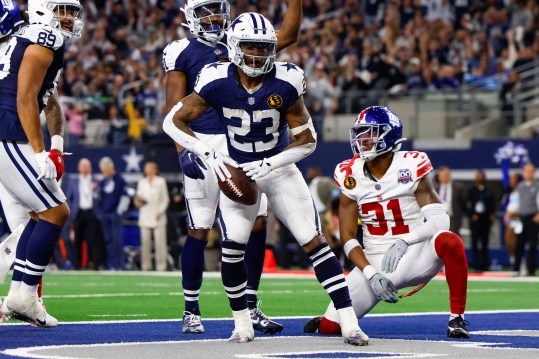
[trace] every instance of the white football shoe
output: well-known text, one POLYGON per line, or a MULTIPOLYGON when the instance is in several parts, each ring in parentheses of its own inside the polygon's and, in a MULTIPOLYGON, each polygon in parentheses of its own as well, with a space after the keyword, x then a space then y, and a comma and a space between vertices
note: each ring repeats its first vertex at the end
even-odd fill
POLYGON ((20 290, 8 297, 8 309, 13 311, 13 318, 26 321, 37 326, 45 328, 52 328, 58 326, 58 320, 47 313, 42 303, 35 293, 31 294, 24 290, 20 290))
POLYGON ((369 338, 360 328, 358 324, 358 320, 352 307, 346 307, 348 308, 338 309, 337 311, 339 318, 341 329, 343 339, 345 343, 357 346, 363 346, 368 345, 369 338))
POLYGON ((368 345, 369 339, 369 337, 359 328, 347 332, 342 334, 345 343, 357 346, 364 346, 368 345))
POLYGON ((9 300, 13 295, 14 291, 10 290, 4 300, 1 306, 0 307, 0 322, 8 322, 13 316, 13 311, 8 308, 8 304, 9 300))
POLYGON ((228 340, 229 342, 236 343, 242 343, 252 341, 254 338, 254 329, 252 323, 249 309, 245 309, 240 311, 233 311, 234 323, 235 327, 230 338, 228 340))

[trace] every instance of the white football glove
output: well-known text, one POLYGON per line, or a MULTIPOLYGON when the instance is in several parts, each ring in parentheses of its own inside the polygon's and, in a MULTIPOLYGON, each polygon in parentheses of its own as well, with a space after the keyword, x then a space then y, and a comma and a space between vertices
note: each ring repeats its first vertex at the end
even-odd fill
POLYGON ((232 159, 228 156, 220 152, 216 152, 213 148, 209 154, 203 159, 213 171, 216 174, 215 179, 216 183, 218 177, 221 181, 225 181, 228 178, 232 177, 231 173, 225 165, 225 164, 229 164, 233 167, 238 168, 238 163, 232 159))
POLYGON ((49 152, 44 150, 42 152, 34 154, 39 168, 39 175, 36 180, 47 179, 56 179, 57 173, 56 167, 53 161, 49 157, 49 152))
POLYGON ((398 290, 395 286, 390 280, 379 273, 376 273, 373 277, 368 280, 377 298, 389 303, 395 303, 399 300, 396 294, 398 290))
POLYGON ((395 271, 398 265, 400 260, 408 248, 408 244, 404 241, 398 238, 395 243, 389 249, 385 254, 382 261, 382 270, 387 273, 391 273, 395 271))
POLYGON ((273 168, 267 157, 262 160, 254 161, 240 164, 239 166, 245 171, 247 176, 251 178, 252 180, 256 180, 264 177, 271 172, 273 168))

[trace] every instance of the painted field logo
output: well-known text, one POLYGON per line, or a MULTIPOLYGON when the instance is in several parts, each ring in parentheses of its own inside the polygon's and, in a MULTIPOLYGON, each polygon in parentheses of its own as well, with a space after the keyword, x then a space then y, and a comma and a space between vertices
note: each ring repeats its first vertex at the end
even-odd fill
POLYGON ((398 172, 398 183, 407 184, 407 183, 412 181, 411 171, 408 169, 400 169, 398 172))

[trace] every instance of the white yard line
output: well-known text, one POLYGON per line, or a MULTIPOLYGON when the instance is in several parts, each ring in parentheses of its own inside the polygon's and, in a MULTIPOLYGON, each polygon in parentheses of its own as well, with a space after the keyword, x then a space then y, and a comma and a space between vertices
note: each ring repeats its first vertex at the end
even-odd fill
MULTIPOLYGON (((175 319, 145 319, 123 320, 84 321, 70 322, 62 322, 61 325, 99 324, 119 324, 138 323, 161 322, 177 322, 181 321, 180 317, 175 319)), ((414 312, 396 313, 374 314, 367 314, 366 317, 396 317, 409 316, 413 317, 417 316, 438 315, 448 315, 447 310, 442 312, 414 312)), ((466 315, 481 314, 493 314, 528 313, 539 313, 539 309, 525 309, 521 310, 495 310, 473 311, 466 311, 466 315)), ((310 316, 272 316, 272 319, 309 319, 313 317, 312 315, 310 316)), ((232 317, 218 317, 216 318, 203 318, 207 321, 214 320, 223 320, 232 321, 232 317)), ((17 325, 29 325, 26 323, 9 323, 3 323, 2 326, 17 325)))

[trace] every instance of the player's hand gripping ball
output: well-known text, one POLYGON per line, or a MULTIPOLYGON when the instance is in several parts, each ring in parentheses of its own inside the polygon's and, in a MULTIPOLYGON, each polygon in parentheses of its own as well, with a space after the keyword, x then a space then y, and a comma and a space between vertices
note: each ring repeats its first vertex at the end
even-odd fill
POLYGON ((222 181, 218 178, 218 184, 221 190, 227 197, 236 202, 246 205, 253 205, 257 202, 258 196, 258 189, 255 181, 251 180, 241 168, 235 168, 227 164, 226 165, 232 176, 222 181))

